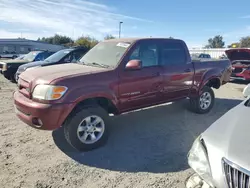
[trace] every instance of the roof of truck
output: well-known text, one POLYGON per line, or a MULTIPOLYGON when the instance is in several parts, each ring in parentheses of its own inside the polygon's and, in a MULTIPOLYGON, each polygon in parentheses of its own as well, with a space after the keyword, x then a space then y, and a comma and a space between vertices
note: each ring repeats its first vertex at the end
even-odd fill
POLYGON ((177 41, 183 41, 179 39, 163 38, 153 38, 149 37, 147 38, 119 38, 106 40, 103 42, 127 42, 131 43, 141 40, 162 40, 177 41))

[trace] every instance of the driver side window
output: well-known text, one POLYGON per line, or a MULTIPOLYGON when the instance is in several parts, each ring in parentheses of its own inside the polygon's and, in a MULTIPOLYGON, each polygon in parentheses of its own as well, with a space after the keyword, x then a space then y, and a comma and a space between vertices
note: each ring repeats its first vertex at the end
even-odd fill
POLYGON ((132 53, 129 59, 130 60, 141 60, 142 62, 142 67, 147 67, 158 66, 158 49, 157 44, 153 43, 142 42, 141 44, 140 42, 132 53))

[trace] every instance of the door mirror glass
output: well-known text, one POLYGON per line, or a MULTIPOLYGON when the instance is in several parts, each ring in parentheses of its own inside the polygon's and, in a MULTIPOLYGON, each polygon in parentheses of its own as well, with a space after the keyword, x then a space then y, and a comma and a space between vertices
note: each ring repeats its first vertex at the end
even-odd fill
POLYGON ((249 84, 244 88, 243 93, 244 98, 245 97, 249 97, 250 95, 250 84, 249 84))
POLYGON ((142 61, 140 60, 130 60, 126 65, 126 70, 140 70, 142 65, 142 61))

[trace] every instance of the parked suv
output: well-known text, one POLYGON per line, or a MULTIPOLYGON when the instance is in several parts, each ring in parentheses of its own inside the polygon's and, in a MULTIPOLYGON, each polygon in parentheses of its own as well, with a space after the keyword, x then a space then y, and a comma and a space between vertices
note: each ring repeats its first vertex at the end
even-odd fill
POLYGON ((211 56, 208 54, 201 53, 199 54, 200 53, 196 53, 191 55, 192 59, 211 59, 211 56))
POLYGON ((15 59, 16 58, 19 56, 15 51, 9 52, 10 51, 5 51, 1 54, 0 55, 0 59, 3 58, 15 59))
POLYGON ((73 48, 65 49, 61 50, 50 56, 43 61, 37 61, 25 64, 20 66, 17 71, 15 77, 16 81, 18 81, 19 75, 26 70, 33 68, 35 68, 53 65, 62 64, 66 63, 77 62, 88 50, 87 48, 83 47, 75 47, 73 48))
POLYGON ((36 61, 40 61, 45 59, 54 53, 55 52, 43 51, 32 51, 26 55, 21 59, 5 60, 0 62, 0 73, 2 73, 6 79, 10 80, 14 82, 15 82, 15 74, 19 66, 30 62, 36 61))
POLYGON ((192 61, 187 46, 182 40, 172 39, 142 38, 144 39, 114 39, 101 42, 94 47, 89 51, 80 59, 80 63, 56 65, 52 67, 43 67, 26 71, 20 75, 18 82, 18 90, 14 94, 14 101, 17 115, 22 121, 31 126, 38 129, 49 130, 53 130, 62 126, 64 128, 65 136, 69 143, 78 150, 85 151, 99 147, 104 144, 108 137, 110 122, 109 114, 117 115, 126 112, 141 108, 186 98, 190 98, 191 109, 195 112, 200 114, 209 112, 212 108, 214 103, 214 93, 212 87, 217 89, 229 80, 231 73, 231 64, 229 60, 192 61))

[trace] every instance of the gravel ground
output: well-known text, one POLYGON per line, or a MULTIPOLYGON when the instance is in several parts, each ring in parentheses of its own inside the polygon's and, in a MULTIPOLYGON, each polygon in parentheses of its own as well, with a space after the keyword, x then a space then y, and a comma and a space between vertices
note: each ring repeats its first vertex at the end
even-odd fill
POLYGON ((149 187, 184 187, 184 183, 186 179, 193 171, 188 167, 186 156, 195 138, 217 119, 226 112, 240 102, 243 98, 241 92, 245 85, 238 83, 229 83, 215 91, 216 95, 216 101, 213 110, 209 113, 204 115, 200 115, 192 113, 187 110, 187 102, 186 100, 167 105, 162 105, 122 115, 114 118, 113 124, 111 126, 111 135, 107 145, 99 149, 85 153, 79 153, 71 148, 64 139, 61 128, 53 132, 47 131, 39 131, 27 126, 16 118, 13 107, 12 93, 15 89, 15 85, 5 80, 1 74, 0 77, 0 188, 30 188, 84 187, 89 188, 104 187, 115 187, 119 188, 128 187, 136 187, 140 188, 149 187))

